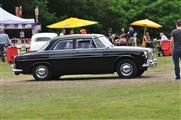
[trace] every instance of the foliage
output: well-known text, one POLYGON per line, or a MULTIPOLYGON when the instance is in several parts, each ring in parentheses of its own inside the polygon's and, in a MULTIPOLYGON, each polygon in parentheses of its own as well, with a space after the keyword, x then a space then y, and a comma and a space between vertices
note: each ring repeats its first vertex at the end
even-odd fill
MULTIPOLYGON (((160 31, 154 29, 150 29, 151 32, 155 31, 158 32, 162 31, 169 35, 171 30, 175 28, 175 20, 180 19, 181 13, 181 0, 171 0, 173 1, 167 0, 31 0, 1 0, 2 7, 13 13, 14 9, 14 6, 18 5, 22 5, 23 9, 24 17, 34 17, 34 8, 38 5, 40 9, 40 21, 45 31, 49 29, 45 27, 50 24, 64 19, 70 17, 76 17, 84 19, 94 20, 100 23, 97 25, 86 27, 92 32, 97 32, 99 33, 104 31, 102 30, 107 30, 108 27, 112 27, 115 32, 119 31, 122 26, 128 29, 130 23, 136 20, 143 19, 147 18, 159 23, 164 27, 158 30, 160 31)), ((135 27, 137 29, 143 29, 139 28, 135 27)))

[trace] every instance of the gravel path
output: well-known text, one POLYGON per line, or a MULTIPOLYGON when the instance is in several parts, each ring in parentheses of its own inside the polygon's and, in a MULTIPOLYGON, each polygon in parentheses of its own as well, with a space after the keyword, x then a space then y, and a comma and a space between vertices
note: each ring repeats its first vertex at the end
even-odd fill
POLYGON ((108 85, 112 84, 129 85, 140 86, 142 85, 155 83, 159 82, 163 82, 174 81, 173 76, 174 76, 173 72, 165 74, 166 73, 160 72, 146 71, 141 77, 133 79, 122 79, 118 78, 116 74, 112 75, 78 75, 71 77, 73 76, 64 76, 58 80, 44 81, 35 81, 32 76, 28 75, 21 75, 12 77, 8 79, 3 79, 3 75, 1 78, 0 86, 2 87, 4 86, 29 85, 58 85, 63 84, 61 85, 70 84, 95 84, 95 82, 100 85, 108 85))

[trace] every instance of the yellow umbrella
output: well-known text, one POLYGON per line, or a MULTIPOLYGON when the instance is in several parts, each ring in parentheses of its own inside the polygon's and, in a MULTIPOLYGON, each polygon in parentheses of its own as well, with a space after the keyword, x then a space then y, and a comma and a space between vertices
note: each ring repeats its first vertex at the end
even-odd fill
POLYGON ((73 28, 85 26, 96 24, 98 23, 94 21, 85 20, 71 17, 71 18, 66 19, 62 21, 46 26, 49 28, 73 28))
POLYGON ((139 20, 132 23, 130 24, 133 26, 141 26, 154 28, 158 28, 162 27, 162 26, 150 20, 146 19, 142 20, 139 20))
MULTIPOLYGON (((144 30, 143 39, 145 38, 144 37, 146 30, 147 27, 154 28, 158 28, 162 27, 162 26, 152 21, 147 19, 142 19, 144 20, 139 20, 132 23, 130 24, 133 26, 144 26, 144 30)), ((146 44, 144 40, 143 40, 142 45, 143 46, 147 45, 146 44)))

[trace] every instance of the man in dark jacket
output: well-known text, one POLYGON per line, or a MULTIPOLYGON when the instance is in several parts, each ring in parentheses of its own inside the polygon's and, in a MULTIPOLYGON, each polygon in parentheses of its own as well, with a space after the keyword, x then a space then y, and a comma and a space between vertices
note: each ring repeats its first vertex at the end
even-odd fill
POLYGON ((172 40, 174 45, 173 50, 173 59, 175 71, 176 78, 174 79, 179 80, 180 80, 180 68, 179 63, 181 59, 181 20, 177 20, 176 25, 176 29, 174 29, 171 33, 171 40, 172 40))

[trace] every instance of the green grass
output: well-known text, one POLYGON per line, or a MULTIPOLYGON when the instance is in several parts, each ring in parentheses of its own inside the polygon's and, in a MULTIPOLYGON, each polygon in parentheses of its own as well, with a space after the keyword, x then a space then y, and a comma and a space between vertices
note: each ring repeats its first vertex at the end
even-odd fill
POLYGON ((39 86, 41 85, 33 85, 18 86, 11 88, 13 86, 4 88, 2 95, 3 99, 2 104, 1 116, 3 120, 15 120, 32 119, 30 120, 39 119, 48 119, 56 120, 54 119, 71 120, 84 120, 101 119, 103 120, 108 119, 122 120, 120 119, 129 120, 138 120, 142 119, 146 120, 150 119, 155 120, 178 120, 180 117, 180 91, 180 83, 175 82, 171 82, 159 84, 153 84, 142 86, 120 86, 119 84, 105 85, 101 84, 97 85, 96 84, 95 80, 90 87, 89 84, 81 83, 75 83, 75 85, 70 84, 70 88, 68 84, 60 85, 52 85, 54 84, 39 86))
POLYGON ((4 77, 9 75, 13 76, 13 73, 10 72, 10 69, 11 65, 6 63, 1 62, 1 59, 0 61, 0 74, 1 76, 0 77, 4 77))
POLYGON ((9 64, 5 62, 4 63, 0 61, 0 80, 8 80, 12 78, 16 80, 16 79, 20 79, 23 78, 21 79, 28 78, 33 78, 27 75, 15 76, 13 72, 11 72, 11 65, 13 64, 9 64))
MULTIPOLYGON (((63 80, 53 81, 31 81, 32 78, 28 76, 28 78, 24 80, 22 79, 24 76, 21 77, 21 80, 11 81, 13 75, 10 75, 13 73, 5 72, 0 72, 9 76, 9 80, 1 80, 0 92, 1 98, 0 112, 1 120, 177 120, 181 119, 181 82, 179 81, 164 80, 163 78, 169 76, 167 72, 171 72, 173 70, 170 57, 164 58, 159 58, 159 64, 157 68, 151 69, 144 75, 146 76, 136 79, 124 80, 126 79, 118 79, 115 77, 109 76, 107 79, 104 75, 98 76, 81 76, 83 78, 87 77, 87 79, 81 79, 80 81, 80 76, 69 76, 65 76, 63 80), (155 72, 156 73, 163 76, 154 76, 155 72)), ((2 70, 8 69, 9 65, 3 64, 4 69, 2 70)), ((14 79, 18 79, 18 77, 14 77, 14 79)))
POLYGON ((153 69, 153 71, 160 72, 168 72, 173 71, 173 68, 172 57, 158 57, 158 65, 156 69, 153 69))

